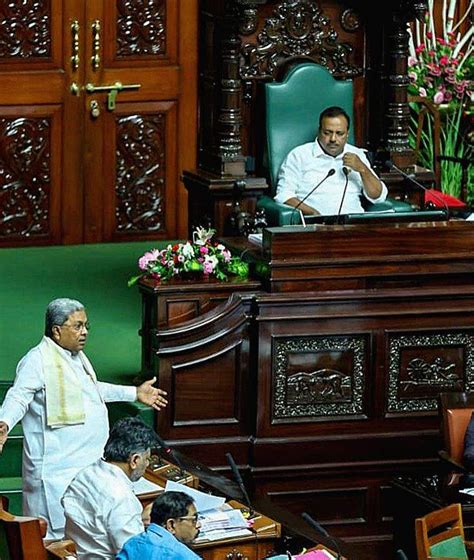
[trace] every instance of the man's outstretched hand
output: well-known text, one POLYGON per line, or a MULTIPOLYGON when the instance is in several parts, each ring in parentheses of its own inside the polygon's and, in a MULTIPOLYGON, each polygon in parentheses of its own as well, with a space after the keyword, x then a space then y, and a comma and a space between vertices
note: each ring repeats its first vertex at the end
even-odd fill
POLYGON ((137 399, 144 404, 154 408, 158 411, 165 407, 169 403, 165 397, 167 394, 167 392, 152 386, 156 381, 156 377, 153 378, 143 383, 137 387, 137 399))

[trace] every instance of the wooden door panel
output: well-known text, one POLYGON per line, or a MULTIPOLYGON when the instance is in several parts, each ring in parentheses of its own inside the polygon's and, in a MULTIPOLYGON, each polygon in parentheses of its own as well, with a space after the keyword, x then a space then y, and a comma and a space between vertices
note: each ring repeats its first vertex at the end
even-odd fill
POLYGON ((178 179, 183 168, 194 167, 196 162, 197 92, 197 0, 156 0, 146 3, 136 0, 40 0, 33 2, 0 1, 0 245, 74 243, 178 236, 186 234, 186 194, 178 179), (107 92, 87 92, 86 84, 100 86, 117 82, 141 84, 138 90, 119 92, 114 111, 107 104, 107 92), (35 179, 30 160, 47 171, 35 179), (99 115, 91 115, 91 101, 97 101, 99 115))
POLYGON ((129 238, 131 233, 135 238, 149 238, 152 232, 154 238, 166 236, 167 232, 175 230, 174 212, 175 186, 177 181, 176 170, 176 157, 177 103, 171 102, 121 103, 114 112, 105 115, 105 144, 104 165, 108 170, 104 193, 104 240, 129 238))
POLYGON ((33 237, 37 244, 58 242, 60 233, 59 209, 61 176, 61 105, 48 105, 36 106, 21 105, 17 106, 0 107, 0 239, 14 240, 20 243, 28 242, 33 237))
MULTIPOLYGON (((71 62, 73 36, 71 32, 71 21, 82 21, 82 0, 57 0, 30 2, 14 2, 0 0, 0 182, 1 199, 0 222, 0 245, 47 244, 78 241, 82 233, 82 198, 80 191, 77 153, 80 145, 80 124, 77 120, 78 97, 71 93, 70 85, 81 80, 80 67, 73 69, 71 62)), ((76 41, 79 56, 81 56, 79 45, 76 41)))

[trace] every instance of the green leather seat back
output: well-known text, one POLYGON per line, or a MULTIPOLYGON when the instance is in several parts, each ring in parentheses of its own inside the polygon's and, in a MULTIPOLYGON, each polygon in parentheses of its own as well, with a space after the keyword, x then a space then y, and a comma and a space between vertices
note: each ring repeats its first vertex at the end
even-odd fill
POLYGON ((465 545, 461 537, 462 536, 456 536, 440 542, 430 547, 430 555, 434 558, 451 558, 468 559, 468 554, 467 556, 465 545))
MULTIPOLYGON (((340 106, 349 114, 352 126, 353 118, 353 86, 351 80, 342 81, 334 79, 327 69, 319 65, 310 62, 297 65, 289 71, 283 82, 274 82, 265 84, 267 150, 267 159, 272 189, 274 195, 279 169, 284 159, 291 149, 297 146, 314 140, 317 134, 319 115, 326 108, 332 106, 340 106)), ((353 144, 353 132, 351 127, 348 141, 353 144)))

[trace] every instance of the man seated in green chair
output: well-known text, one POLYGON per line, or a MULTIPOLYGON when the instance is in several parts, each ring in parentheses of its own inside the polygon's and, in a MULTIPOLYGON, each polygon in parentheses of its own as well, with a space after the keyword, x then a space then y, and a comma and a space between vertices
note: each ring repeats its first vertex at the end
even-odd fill
POLYGON ((375 175, 363 150, 347 143, 351 119, 341 107, 329 107, 322 112, 319 119, 319 128, 316 140, 296 147, 286 157, 280 169, 275 200, 298 209, 305 215, 333 215, 365 212, 361 202, 361 194, 372 203, 384 202, 387 195, 387 186, 375 175))

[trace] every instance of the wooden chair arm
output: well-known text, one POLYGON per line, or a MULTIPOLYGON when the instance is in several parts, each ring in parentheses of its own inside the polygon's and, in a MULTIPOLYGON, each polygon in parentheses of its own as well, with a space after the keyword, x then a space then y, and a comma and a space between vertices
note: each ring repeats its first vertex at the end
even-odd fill
POLYGON ((55 560, 59 558, 66 560, 74 560, 78 558, 76 552, 76 548, 74 542, 71 540, 63 540, 61 541, 56 541, 52 542, 46 546, 47 553, 50 560, 55 560))

